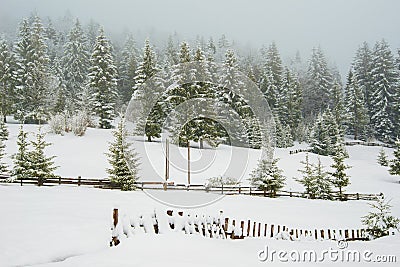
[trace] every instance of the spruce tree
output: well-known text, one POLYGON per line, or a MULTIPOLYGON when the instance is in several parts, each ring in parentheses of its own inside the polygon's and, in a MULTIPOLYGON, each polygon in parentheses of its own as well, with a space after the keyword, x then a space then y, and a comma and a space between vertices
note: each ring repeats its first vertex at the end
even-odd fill
POLYGON ((310 117, 315 117, 319 113, 324 111, 328 107, 331 100, 330 98, 333 84, 333 76, 328 66, 328 64, 321 48, 314 49, 313 49, 306 77, 304 90, 303 111, 306 118, 310 117))
POLYGON ((64 74, 64 79, 66 83, 66 97, 69 99, 70 111, 74 111, 80 108, 77 103, 78 101, 78 94, 82 91, 85 86, 87 82, 87 77, 89 70, 90 62, 90 58, 87 40, 80 23, 79 20, 76 20, 75 24, 68 34, 68 38, 64 46, 64 56, 62 59, 64 74))
POLYGON ((117 127, 113 132, 114 140, 109 147, 109 152, 105 154, 108 156, 108 160, 111 167, 107 169, 108 174, 110 175, 111 183, 125 191, 131 190, 135 190, 135 183, 138 178, 138 173, 139 161, 137 153, 131 148, 131 144, 127 142, 127 132, 124 125, 124 119, 122 118, 117 127))
POLYGON ((118 80, 119 88, 119 95, 121 103, 126 104, 130 101, 134 92, 136 72, 138 66, 139 58, 138 52, 137 50, 136 43, 132 35, 130 35, 125 43, 122 53, 119 66, 119 82, 118 80))
POLYGON ((368 111, 364 99, 364 95, 360 86, 359 85, 355 75, 354 76, 351 70, 348 75, 348 79, 346 87, 346 101, 345 105, 346 115, 346 123, 348 133, 354 135, 354 140, 362 139, 365 140, 368 136, 368 122, 369 124, 368 111))
POLYGON ((307 152, 306 155, 305 161, 301 161, 300 163, 304 166, 303 169, 298 170, 301 174, 302 172, 302 177, 300 178, 295 178, 295 180, 304 186, 305 190, 305 192, 313 198, 315 197, 313 187, 314 189, 314 170, 315 166, 309 161, 309 155, 307 152))
POLYGON ((391 215, 391 207, 390 203, 383 198, 379 198, 377 202, 369 204, 372 209, 367 215, 362 217, 362 222, 366 227, 368 232, 372 238, 378 238, 389 235, 389 231, 392 229, 399 229, 400 220, 397 218, 391 215))
POLYGON ((342 142, 343 137, 343 133, 336 122, 336 119, 333 113, 328 109, 323 113, 318 116, 312 131, 312 139, 311 143, 312 151, 320 155, 333 155, 335 146, 338 142, 342 142))
POLYGON ((352 168, 351 167, 345 164, 344 161, 347 156, 347 154, 345 150, 345 148, 341 143, 337 143, 335 147, 335 151, 333 156, 332 157, 334 163, 330 166, 335 170, 329 174, 332 176, 332 185, 339 189, 339 194, 341 198, 342 196, 342 192, 344 187, 348 186, 351 182, 349 180, 350 176, 346 174, 346 170, 350 168, 352 168))
POLYGON ((11 175, 13 179, 28 178, 30 178, 30 172, 31 164, 29 155, 30 153, 28 149, 29 149, 29 144, 27 138, 27 134, 24 130, 22 125, 20 129, 17 139, 17 145, 18 149, 16 154, 13 155, 13 160, 14 166, 12 171, 12 175, 11 175))
POLYGON ((0 115, 1 113, 0 120, 6 121, 6 116, 11 114, 12 109, 13 99, 16 82, 16 62, 14 54, 10 50, 9 46, 4 39, 0 39, 0 115))
POLYGON ((270 196, 274 197, 278 191, 284 187, 286 178, 282 173, 283 172, 277 165, 279 159, 273 159, 272 162, 268 160, 264 159, 259 161, 257 168, 252 172, 251 177, 251 181, 252 185, 257 187, 258 189, 263 190, 269 192, 270 196))
POLYGON ((141 59, 136 71, 134 92, 135 90, 135 98, 140 101, 143 106, 143 110, 144 114, 141 114, 141 121, 137 121, 137 131, 140 132, 143 130, 149 142, 151 142, 153 137, 160 138, 162 120, 164 113, 163 105, 160 93, 163 85, 163 82, 157 74, 159 71, 159 67, 157 63, 156 55, 151 46, 149 40, 146 40, 141 59))
POLYGON ((332 195, 331 194, 332 192, 331 187, 332 181, 331 183, 329 172, 325 171, 324 167, 321 162, 320 158, 318 158, 318 162, 315 166, 314 173, 314 177, 313 182, 311 187, 312 189, 313 194, 319 198, 326 199, 331 199, 332 195))
POLYGON ((38 179, 38 186, 42 186, 46 178, 50 178, 57 177, 53 172, 59 167, 54 166, 54 162, 55 156, 46 157, 44 149, 52 144, 45 141, 45 134, 41 132, 40 128, 36 135, 36 139, 30 142, 33 151, 28 152, 29 169, 28 170, 29 177, 33 177, 38 179))
POLYGON ((373 67, 371 73, 374 86, 371 102, 373 108, 371 120, 375 130, 377 139, 387 142, 392 142, 395 140, 396 128, 398 121, 396 121, 398 110, 396 110, 398 101, 396 92, 399 80, 399 75, 394 62, 394 58, 389 46, 385 40, 380 41, 382 42, 377 42, 374 48, 372 62, 373 67))
POLYGON ((383 148, 381 148, 380 152, 379 152, 377 160, 378 164, 380 164, 382 166, 387 166, 385 167, 389 166, 389 162, 387 158, 387 156, 383 148))
POLYGON ((0 139, 0 174, 7 172, 8 168, 8 167, 3 161, 4 158, 6 154, 5 153, 5 147, 6 147, 3 140, 0 139))
POLYGON ((400 141, 398 138, 396 142, 395 141, 394 159, 390 161, 390 174, 395 175, 400 175, 400 141))
POLYGON ((91 57, 91 66, 89 76, 89 84, 93 94, 92 99, 94 112, 99 118, 99 128, 108 129, 112 127, 111 123, 114 117, 115 111, 115 105, 117 97, 117 69, 114 63, 112 52, 112 47, 109 41, 106 37, 103 29, 101 29, 97 38, 91 57))
POLYGON ((29 123, 39 123, 44 121, 48 118, 49 108, 48 98, 49 94, 49 58, 47 52, 47 47, 45 43, 44 30, 43 26, 39 17, 35 16, 32 19, 32 25, 29 24, 28 20, 24 20, 20 26, 19 37, 15 47, 18 67, 16 76, 18 80, 15 92, 15 106, 16 112, 15 117, 20 120, 29 123))
MULTIPOLYGON (((9 133, 9 132, 6 125, 3 120, 0 119, 0 137, 0 141, 6 141, 8 139, 9 133)), ((0 112, 0 118, 2 114, 0 112)))

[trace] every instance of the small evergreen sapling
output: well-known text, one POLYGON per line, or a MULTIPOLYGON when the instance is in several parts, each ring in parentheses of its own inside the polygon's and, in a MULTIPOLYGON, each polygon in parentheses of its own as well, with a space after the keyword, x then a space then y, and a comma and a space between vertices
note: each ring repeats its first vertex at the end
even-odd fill
POLYGON ((45 141, 45 134, 41 132, 40 128, 39 131, 36 135, 36 139, 31 141, 31 146, 33 150, 28 153, 28 158, 30 166, 28 172, 30 177, 38 178, 38 186, 42 185, 46 178, 58 177, 53 173, 58 167, 54 166, 54 162, 55 156, 46 157, 44 149, 52 144, 45 141))
POLYGON ((383 148, 382 148, 379 153, 378 155, 377 162, 382 166, 388 166, 389 164, 389 160, 388 162, 387 156, 383 148))
POLYGON ((7 127, 2 118, 3 118, 2 114, 0 114, 0 141, 6 141, 8 139, 9 133, 7 127))
POLYGON ((331 195, 332 191, 331 188, 332 182, 330 179, 329 173, 325 171, 324 167, 321 162, 320 158, 318 158, 318 163, 315 167, 314 172, 314 179, 312 187, 312 191, 318 198, 327 199, 331 199, 331 195))
POLYGON ((304 186, 307 194, 311 195, 311 197, 314 197, 312 193, 312 190, 314 178, 314 173, 313 169, 316 167, 314 165, 310 163, 309 159, 309 155, 307 152, 306 155, 305 161, 301 161, 301 165, 302 163, 304 166, 304 168, 299 170, 298 171, 304 175, 300 178, 299 179, 295 178, 295 180, 304 186))
POLYGON ((251 184, 258 187, 261 191, 262 190, 269 192, 271 196, 275 196, 277 191, 278 191, 284 187, 286 178, 282 173, 283 171, 277 166, 278 158, 271 161, 264 159, 259 162, 259 163, 256 169, 252 172, 251 177, 251 184))
POLYGON ((17 145, 18 149, 16 154, 13 155, 13 160, 14 166, 12 172, 12 179, 28 178, 30 174, 29 172, 30 166, 29 153, 28 146, 29 146, 27 138, 27 134, 24 130, 22 125, 20 129, 17 139, 17 145))
POLYGON ((390 212, 391 206, 389 202, 386 202, 384 198, 379 198, 378 202, 369 204, 373 210, 368 213, 367 215, 362 217, 362 222, 367 228, 368 232, 372 238, 379 238, 388 235, 391 229, 399 229, 400 220, 390 215, 391 211, 390 212))
POLYGON ((3 164, 3 159, 5 155, 5 146, 4 141, 0 140, 0 174, 3 173, 7 172, 7 166, 4 162, 3 164))
POLYGON ((122 119, 118 124, 117 129, 113 132, 114 138, 114 142, 110 143, 109 149, 109 153, 106 153, 109 162, 111 166, 107 171, 110 177, 112 184, 120 188, 125 191, 134 190, 135 186, 134 184, 138 178, 138 171, 139 161, 137 153, 132 149, 130 148, 130 144, 126 142, 127 131, 124 126, 124 120, 122 119))
POLYGON ((349 180, 350 176, 346 174, 346 170, 350 168, 352 168, 351 167, 345 164, 344 161, 346 157, 347 154, 344 147, 341 143, 337 143, 336 145, 335 152, 332 158, 334 162, 331 166, 334 170, 334 172, 329 173, 332 177, 332 183, 335 187, 339 189, 340 198, 341 196, 342 198, 342 189, 350 184, 349 180))
POLYGON ((400 175, 400 140, 398 139, 395 144, 394 159, 390 161, 390 174, 395 175, 400 175))

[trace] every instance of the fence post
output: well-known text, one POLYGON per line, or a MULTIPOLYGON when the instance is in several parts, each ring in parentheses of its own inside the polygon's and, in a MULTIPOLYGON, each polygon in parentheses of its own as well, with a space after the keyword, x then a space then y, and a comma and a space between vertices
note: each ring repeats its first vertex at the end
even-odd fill
POLYGON ((78 186, 82 185, 81 184, 81 176, 78 176, 78 186))
MULTIPOLYGON (((116 231, 112 233, 112 239, 110 243, 110 246, 117 246, 120 242, 118 238, 118 234, 117 231, 116 231)), ((116 229, 118 222, 118 209, 114 208, 113 213, 113 230, 116 230, 116 229)))
POLYGON ((258 237, 262 236, 261 235, 261 223, 259 223, 258 228, 258 237))
POLYGON ((244 221, 241 221, 241 231, 242 235, 241 233, 241 238, 245 237, 244 236, 244 221))
POLYGON ((241 186, 239 184, 239 196, 241 193, 241 186))
POLYGON ((20 181, 20 185, 23 186, 23 178, 21 176, 20 181))
POLYGON ((224 185, 222 183, 221 188, 221 193, 223 196, 224 192, 224 185))
POLYGON ((256 222, 254 222, 253 225, 253 237, 256 237, 256 222))
POLYGON ((249 195, 251 196, 252 194, 252 189, 250 185, 249 189, 250 189, 249 195))
POLYGON ((347 228, 345 231, 345 237, 346 239, 349 238, 349 231, 347 228))
POLYGON ((315 229, 315 240, 318 240, 318 231, 319 230, 315 229))
POLYGON ((250 220, 248 220, 247 234, 247 236, 250 236, 250 220))
POLYGON ((272 223, 271 228, 271 233, 270 237, 272 238, 274 233, 274 226, 272 223))
POLYGON ((359 197, 359 193, 355 194, 357 195, 357 200, 361 199, 359 197))
POLYGON ((267 224, 265 224, 264 233, 264 237, 267 237, 267 224))
POLYGON ((321 234, 321 238, 324 239, 325 239, 325 236, 324 231, 322 228, 320 232, 321 234))
POLYGON ((59 178, 59 185, 61 185, 61 175, 59 178))

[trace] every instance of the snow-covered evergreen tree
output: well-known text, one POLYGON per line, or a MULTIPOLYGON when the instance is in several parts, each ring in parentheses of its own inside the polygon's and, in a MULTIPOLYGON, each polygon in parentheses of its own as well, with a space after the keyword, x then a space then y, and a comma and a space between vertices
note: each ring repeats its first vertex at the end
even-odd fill
POLYGON ((329 68, 325 57, 321 48, 313 49, 306 77, 305 85, 304 89, 303 110, 306 117, 314 117, 319 113, 324 111, 329 105, 333 82, 332 74, 329 68))
POLYGON ((30 171, 29 171, 31 167, 29 155, 29 144, 27 138, 27 134, 24 130, 22 125, 20 129, 17 139, 17 145, 18 149, 16 154, 13 155, 13 161, 14 165, 13 166, 12 175, 11 175, 13 179, 28 178, 30 177, 30 171))
POLYGON ((52 91, 51 106, 52 106, 51 110, 52 114, 62 113, 65 111, 68 104, 71 99, 67 99, 67 90, 66 83, 64 79, 64 76, 62 72, 62 68, 60 60, 57 56, 53 60, 53 64, 51 70, 52 75, 51 76, 51 80, 49 86, 52 91))
POLYGON ((380 42, 377 42, 374 48, 372 60, 372 68, 371 73, 373 81, 374 89, 371 97, 372 113, 371 121, 374 127, 377 138, 383 141, 390 142, 395 141, 396 127, 399 123, 396 119, 398 116, 398 110, 396 110, 399 99, 397 99, 398 94, 395 92, 398 90, 399 82, 399 74, 394 62, 394 58, 389 46, 385 39, 380 42))
POLYGON ((395 141, 394 159, 390 161, 390 174, 395 175, 400 175, 400 141, 398 138, 396 142, 395 141))
POLYGON ((54 165, 54 160, 56 156, 46 157, 44 149, 52 144, 45 141, 45 134, 41 132, 40 128, 37 134, 36 133, 36 138, 30 142, 32 150, 28 152, 28 158, 29 164, 28 173, 29 177, 33 177, 38 179, 38 186, 42 185, 46 178, 58 177, 53 173, 58 167, 54 165))
POLYGON ((120 188, 125 191, 131 190, 135 190, 135 183, 138 179, 138 173, 139 161, 137 153, 130 147, 130 143, 127 142, 127 132, 124 125, 124 119, 122 118, 117 127, 113 132, 114 140, 109 147, 109 151, 106 155, 108 156, 108 160, 111 168, 106 169, 110 177, 112 184, 120 188))
POLYGON ((391 215, 391 207, 390 203, 383 198, 379 198, 377 202, 369 204, 372 209, 367 215, 362 217, 362 222, 364 226, 366 226, 368 232, 372 238, 378 238, 389 235, 389 231, 392 229, 400 230, 399 229, 400 220, 397 218, 391 215))
POLYGON ((161 100, 160 90, 157 90, 153 87, 161 87, 163 82, 157 74, 160 69, 157 63, 157 59, 149 40, 146 40, 144 45, 142 57, 136 71, 134 92, 135 90, 135 98, 140 101, 143 106, 143 110, 146 114, 141 115, 142 120, 137 122, 137 129, 144 129, 144 132, 149 142, 151 142, 153 137, 160 137, 163 115, 163 104, 161 100), (153 103, 155 99, 157 100, 156 103, 153 103))
POLYGON ((272 162, 265 159, 260 160, 256 169, 252 172, 251 177, 251 184, 261 190, 269 192, 271 196, 275 196, 278 191, 284 187, 286 178, 282 173, 284 172, 277 166, 278 159, 273 159, 272 162))
POLYGON ((49 71, 48 67, 49 59, 45 42, 44 29, 39 17, 35 16, 31 18, 32 25, 29 24, 28 20, 24 20, 20 26, 19 37, 15 47, 17 59, 17 73, 18 85, 15 92, 16 96, 15 106, 16 112, 15 117, 22 121, 35 123, 47 120, 49 109, 48 100, 49 90, 48 86, 49 80, 49 71))
POLYGON ((387 166, 385 167, 389 166, 389 162, 386 154, 384 149, 382 147, 380 151, 381 152, 379 152, 377 160, 378 164, 380 164, 382 166, 387 166))
POLYGON ((298 170, 301 174, 302 172, 302 177, 300 178, 295 178, 295 180, 304 186, 305 190, 305 192, 313 197, 312 194, 314 194, 313 190, 314 174, 314 170, 315 166, 311 163, 310 162, 308 153, 306 153, 306 157, 304 161, 299 162, 304 166, 303 169, 298 170))
POLYGON ((348 79, 345 92, 346 98, 345 108, 346 112, 346 122, 347 130, 349 134, 353 134, 355 140, 361 139, 365 140, 368 136, 368 126, 369 120, 368 111, 364 99, 364 94, 355 76, 351 70, 348 75, 348 79))
POLYGON ((64 46, 64 57, 62 58, 64 74, 64 79, 66 83, 66 97, 69 99, 68 104, 70 105, 69 110, 73 111, 79 108, 77 104, 78 100, 78 94, 82 91, 85 86, 87 82, 87 76, 89 71, 90 61, 90 56, 86 37, 79 20, 76 20, 74 27, 71 30, 68 35, 68 39, 64 46))
POLYGON ((364 42, 358 49, 355 57, 353 62, 354 76, 360 89, 363 93, 366 107, 370 116, 372 113, 372 105, 371 101, 373 90, 373 82, 371 70, 372 70, 372 53, 367 42, 364 42))
POLYGON ((119 95, 121 103, 126 104, 130 101, 134 92, 136 72, 138 66, 139 58, 138 52, 135 41, 132 35, 129 36, 125 43, 121 56, 119 67, 119 95))
MULTIPOLYGON (((9 133, 9 132, 5 123, 4 124, 4 120, 0 119, 0 141, 6 141, 8 139, 9 133)), ((1 119, 2 115, 0 112, 0 117, 1 119)))
POLYGON ((112 53, 112 47, 109 41, 106 37, 103 29, 101 29, 97 38, 91 58, 91 64, 89 76, 89 84, 93 94, 92 96, 93 108, 95 113, 99 118, 99 127, 102 128, 107 129, 111 128, 111 123, 115 114, 115 107, 117 96, 117 69, 114 63, 114 59, 112 53))
POLYGON ((315 166, 314 173, 314 177, 311 188, 312 194, 313 194, 318 198, 327 199, 331 199, 331 195, 332 191, 331 188, 332 182, 331 182, 329 173, 327 172, 321 162, 320 158, 318 158, 318 162, 315 166))
POLYGON ((343 134, 336 122, 335 116, 333 114, 328 108, 323 114, 319 114, 316 121, 312 131, 311 141, 311 145, 313 152, 318 154, 327 156, 328 155, 333 155, 335 146, 338 142, 342 142, 343 137, 342 134, 343 134))
POLYGON ((3 161, 4 158, 6 154, 5 153, 5 144, 3 140, 1 138, 0 140, 0 174, 7 172, 8 168, 8 167, 3 161))
POLYGON ((302 92, 299 80, 288 68, 286 68, 282 80, 282 85, 281 94, 279 100, 279 107, 277 107, 278 112, 280 121, 285 125, 288 125, 293 130, 297 128, 299 124, 302 119, 302 92))
POLYGON ((332 185, 339 189, 339 193, 341 197, 342 196, 343 188, 349 185, 350 183, 350 177, 346 172, 347 169, 351 168, 351 167, 345 164, 344 161, 346 157, 348 157, 347 153, 345 150, 345 148, 342 143, 337 143, 335 147, 334 155, 332 157, 334 163, 330 166, 335 170, 329 174, 332 176, 332 185))
POLYGON ((343 127, 345 119, 345 106, 343 96, 343 91, 341 83, 339 81, 335 80, 333 83, 330 100, 331 100, 331 109, 335 119, 337 126, 338 124, 339 130, 343 132, 343 127))
POLYGON ((6 120, 6 116, 11 114, 14 94, 14 88, 16 84, 16 62, 14 54, 10 50, 8 43, 4 39, 0 38, 0 113, 1 115, 0 120, 6 120))

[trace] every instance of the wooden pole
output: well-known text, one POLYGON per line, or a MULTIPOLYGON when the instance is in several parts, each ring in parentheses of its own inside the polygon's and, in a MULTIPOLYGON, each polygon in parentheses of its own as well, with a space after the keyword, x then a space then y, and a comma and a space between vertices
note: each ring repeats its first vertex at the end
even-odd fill
POLYGON ((167 137, 166 139, 166 146, 165 155, 166 160, 165 165, 166 163, 165 168, 165 179, 164 190, 167 190, 167 185, 169 177, 169 141, 167 137))
POLYGON ((190 141, 187 142, 187 147, 188 163, 188 185, 189 187, 191 182, 190 171, 190 141))
MULTIPOLYGON (((112 235, 112 239, 110 243, 110 246, 116 246, 121 243, 120 242, 117 235, 118 234, 117 231, 114 231, 112 235)), ((118 209, 114 208, 113 213, 113 230, 116 230, 116 229, 118 222, 118 209)))

